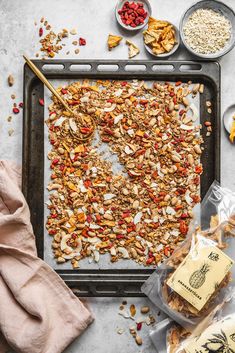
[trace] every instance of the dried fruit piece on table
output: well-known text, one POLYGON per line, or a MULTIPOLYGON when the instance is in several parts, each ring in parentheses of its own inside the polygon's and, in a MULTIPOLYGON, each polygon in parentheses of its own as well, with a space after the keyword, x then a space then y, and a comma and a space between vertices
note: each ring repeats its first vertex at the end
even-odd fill
POLYGON ((14 107, 12 110, 14 114, 17 114, 21 111, 16 107, 14 107))
POLYGON ((80 37, 79 40, 79 45, 81 46, 85 46, 86 44, 86 39, 80 37))
POLYGON ((131 304, 130 309, 131 316, 134 317, 136 313, 136 309, 134 304, 131 304))
POLYGON ((115 35, 109 34, 108 39, 108 49, 110 50, 115 47, 118 46, 123 38, 123 37, 115 35))
POLYGON ((129 58, 133 58, 134 57, 140 53, 140 50, 139 49, 135 44, 128 40, 126 40, 126 44, 128 45, 128 54, 129 58))
POLYGON ((231 142, 234 143, 235 135, 235 114, 233 117, 233 122, 231 127, 230 136, 229 137, 231 142))
POLYGON ((144 41, 147 46, 149 46, 153 53, 154 54, 159 55, 157 54, 162 54, 166 52, 170 52, 173 48, 176 43, 176 37, 175 30, 172 24, 166 21, 163 21, 152 18, 154 17, 149 17, 148 25, 148 29, 143 32, 144 41))
POLYGON ((141 337, 137 335, 136 334, 135 340, 137 344, 138 345, 142 345, 143 342, 141 337))
POLYGON ((11 88, 14 84, 14 77, 11 75, 9 75, 8 78, 8 84, 11 88))
POLYGON ((143 314, 147 314, 150 310, 151 309, 147 306, 143 306, 141 309, 141 313, 143 314))

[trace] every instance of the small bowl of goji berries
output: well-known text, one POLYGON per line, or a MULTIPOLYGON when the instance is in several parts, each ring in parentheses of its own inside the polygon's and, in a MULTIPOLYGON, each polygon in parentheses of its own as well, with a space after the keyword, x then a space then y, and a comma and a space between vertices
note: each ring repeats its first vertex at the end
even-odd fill
POLYGON ((147 23, 152 11, 151 6, 148 0, 135 0, 129 1, 123 0, 119 0, 116 6, 116 17, 118 24, 124 28, 124 29, 132 31, 139 30, 146 26, 147 23))

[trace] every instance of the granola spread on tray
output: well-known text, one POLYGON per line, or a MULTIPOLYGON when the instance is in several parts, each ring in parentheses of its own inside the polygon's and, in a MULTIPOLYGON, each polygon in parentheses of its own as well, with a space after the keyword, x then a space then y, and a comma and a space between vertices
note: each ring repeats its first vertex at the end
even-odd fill
POLYGON ((174 84, 154 82, 150 88, 142 81, 98 81, 91 83, 86 80, 58 89, 71 107, 86 117, 87 126, 80 127, 82 135, 90 134, 92 127, 89 116, 94 119, 100 139, 118 158, 124 170, 118 174, 113 174, 111 162, 103 160, 92 140, 80 142, 74 138, 73 130, 77 126, 55 97, 49 108, 49 117, 47 121, 51 150, 48 154, 51 164, 51 181, 47 187, 50 192, 49 215, 46 226, 48 232, 53 238, 52 247, 58 264, 70 259, 74 268, 79 266, 79 260, 86 257, 99 261, 100 254, 109 253, 111 262, 115 262, 121 258, 133 260, 143 265, 157 265, 170 255, 179 242, 185 238, 192 215, 192 209, 200 200, 200 175, 202 171, 200 160, 202 138, 199 133, 201 126, 195 124, 198 114, 195 106, 189 102, 188 95, 196 96, 201 86, 197 84, 190 90, 189 84, 178 82, 174 84))

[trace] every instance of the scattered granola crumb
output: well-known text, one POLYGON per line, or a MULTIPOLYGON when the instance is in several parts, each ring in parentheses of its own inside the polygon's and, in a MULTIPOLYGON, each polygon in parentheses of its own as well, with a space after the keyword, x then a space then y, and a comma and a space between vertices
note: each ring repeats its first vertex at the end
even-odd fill
POLYGON ((121 328, 117 330, 117 333, 120 335, 124 333, 124 329, 121 328))
POLYGON ((143 342, 141 337, 137 335, 136 334, 135 340, 137 344, 138 345, 142 345, 143 342))
POLYGON ((9 75, 8 78, 8 83, 9 87, 12 87, 14 84, 14 77, 11 75, 9 75))
POLYGON ((7 119, 8 122, 11 122, 12 120, 12 116, 9 116, 7 119))
POLYGON ((15 93, 14 95, 13 93, 11 96, 11 100, 12 98, 14 100, 16 97, 15 93))
POLYGON ((151 309, 147 306, 143 306, 141 309, 141 313, 143 314, 147 314, 150 310, 151 309))
POLYGON ((11 136, 13 135, 14 131, 13 129, 9 129, 8 131, 8 135, 11 136))
POLYGON ((127 305, 127 301, 125 299, 123 302, 122 300, 122 305, 127 305))
POLYGON ((78 46, 78 41, 73 41, 72 44, 76 46, 77 44, 78 46))
POLYGON ((70 29, 70 34, 72 35, 76 35, 77 33, 77 31, 74 27, 71 31, 70 29))
POLYGON ((76 50, 75 48, 75 52, 74 50, 75 54, 79 54, 80 50, 77 48, 76 50))

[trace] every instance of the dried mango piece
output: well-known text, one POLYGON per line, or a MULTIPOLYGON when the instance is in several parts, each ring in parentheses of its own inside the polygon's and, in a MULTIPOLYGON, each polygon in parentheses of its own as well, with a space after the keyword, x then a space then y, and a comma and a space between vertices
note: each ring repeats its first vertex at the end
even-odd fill
POLYGON ((150 16, 148 22, 149 28, 157 29, 162 28, 163 28, 169 25, 169 22, 165 21, 157 20, 154 18, 150 16))
POLYGON ((103 221, 102 221, 101 225, 105 225, 110 227, 114 227, 116 223, 114 222, 116 221, 105 220, 103 221))
POLYGON ((235 116, 233 116, 234 121, 233 122, 231 129, 229 138, 232 143, 234 143, 235 135, 235 116))
POLYGON ((77 146, 74 150, 75 153, 84 152, 85 150, 85 148, 83 144, 81 144, 77 146))
POLYGON ((123 38, 123 37, 115 35, 113 35, 109 34, 108 39, 108 49, 110 50, 115 47, 119 45, 119 44, 123 38))
POLYGON ((82 213, 78 213, 77 215, 77 219, 79 223, 84 223, 86 219, 86 215, 85 214, 81 212, 82 213))
POLYGON ((134 57, 134 56, 138 55, 140 51, 138 47, 135 44, 128 40, 126 40, 126 44, 128 45, 128 51, 129 59, 134 57))
POLYGON ((67 185, 69 188, 70 189, 77 192, 78 191, 76 187, 72 182, 68 182, 67 185))
POLYGON ((148 23, 148 29, 143 32, 144 40, 145 44, 149 46, 154 54, 158 55, 166 52, 170 52, 173 48, 176 43, 175 35, 175 31, 173 25, 166 21, 157 20, 151 17, 150 16, 148 23))

